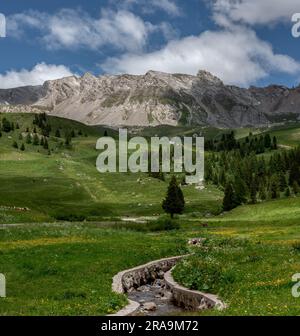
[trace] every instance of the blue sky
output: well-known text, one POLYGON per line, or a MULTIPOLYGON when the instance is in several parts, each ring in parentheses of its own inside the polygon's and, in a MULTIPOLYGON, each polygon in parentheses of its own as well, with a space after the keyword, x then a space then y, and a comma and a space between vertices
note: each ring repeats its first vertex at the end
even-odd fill
POLYGON ((293 13, 300 12, 299 0, 130 0, 91 0, 87 1, 73 0, 2 0, 0 6, 0 12, 7 17, 7 38, 0 38, 0 88, 42 84, 44 80, 53 79, 73 74, 80 75, 88 71, 97 75, 107 73, 127 73, 142 74, 150 70, 196 74, 198 70, 205 69, 220 77, 225 83, 242 86, 257 85, 262 86, 273 83, 291 86, 300 83, 300 40, 292 37, 291 30, 292 26, 291 17, 293 13))

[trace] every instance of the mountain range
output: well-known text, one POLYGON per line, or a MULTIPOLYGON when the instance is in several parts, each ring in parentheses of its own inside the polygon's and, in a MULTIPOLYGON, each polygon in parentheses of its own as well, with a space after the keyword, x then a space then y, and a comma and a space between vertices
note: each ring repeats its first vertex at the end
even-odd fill
POLYGON ((143 75, 109 75, 97 76, 87 73, 81 77, 72 76, 46 82, 40 86, 31 86, 0 90, 0 112, 37 112, 44 111, 49 114, 79 121, 91 125, 128 126, 187 125, 198 125, 231 128, 251 126, 264 126, 276 122, 293 121, 300 120, 300 87, 290 88, 284 86, 274 85, 263 88, 254 87, 244 88, 226 85, 218 78, 206 71, 200 71, 196 76, 181 74, 172 74, 150 71, 143 75))

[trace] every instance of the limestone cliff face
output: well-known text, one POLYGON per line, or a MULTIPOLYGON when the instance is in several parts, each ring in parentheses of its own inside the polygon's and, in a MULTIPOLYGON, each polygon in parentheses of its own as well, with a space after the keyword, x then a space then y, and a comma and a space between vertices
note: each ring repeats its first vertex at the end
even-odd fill
POLYGON ((300 118, 300 88, 292 89, 279 86, 272 86, 265 88, 257 88, 253 87, 246 89, 224 85, 220 79, 205 71, 200 71, 197 76, 178 74, 172 74, 151 71, 141 76, 132 75, 102 76, 97 77, 88 73, 79 78, 74 76, 52 81, 45 82, 43 86, 0 90, 0 110, 11 112, 19 112, 22 108, 25 112, 45 110, 50 114, 80 121, 90 125, 102 124, 114 126, 153 126, 162 124, 171 125, 207 125, 219 127, 236 127, 265 125, 273 121, 294 120, 300 118))

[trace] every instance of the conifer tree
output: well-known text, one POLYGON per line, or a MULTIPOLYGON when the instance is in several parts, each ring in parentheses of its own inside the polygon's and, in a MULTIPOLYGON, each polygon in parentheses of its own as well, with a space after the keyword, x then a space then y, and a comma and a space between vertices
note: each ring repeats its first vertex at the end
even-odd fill
POLYGON ((26 142, 27 144, 31 144, 32 142, 31 136, 29 132, 26 137, 26 142))
POLYGON ((293 162, 292 166, 291 167, 289 179, 289 183, 292 187, 293 185, 293 183, 296 182, 299 184, 300 178, 300 171, 299 167, 296 162, 293 162))
POLYGON ((176 214, 182 214, 183 211, 185 206, 185 202, 183 193, 181 189, 178 184, 175 176, 172 176, 172 178, 168 187, 167 195, 165 199, 163 200, 162 207, 165 212, 170 214, 171 218, 173 218, 175 213, 176 214))
POLYGON ((247 188, 246 184, 239 175, 235 178, 233 189, 234 188, 236 204, 239 205, 240 205, 246 202, 247 198, 247 188))
POLYGON ((225 192, 223 202, 223 210, 225 211, 229 211, 235 208, 236 206, 236 202, 233 188, 231 184, 232 183, 227 183, 226 187, 225 188, 225 192))
POLYGON ((285 191, 285 197, 290 197, 291 193, 290 194, 290 189, 288 186, 285 191))
POLYGON ((292 187, 294 193, 296 196, 299 192, 299 184, 295 181, 294 180, 292 187))
POLYGON ((49 147, 47 139, 45 137, 44 142, 43 148, 47 150, 49 149, 49 147))
POLYGON ((257 185, 255 179, 256 178, 252 178, 252 180, 250 186, 250 200, 251 204, 256 204, 257 200, 257 185))
POLYGON ((277 150, 278 146, 277 145, 277 139, 275 135, 273 138, 273 143, 272 148, 275 150, 277 150))
POLYGON ((37 146, 38 144, 39 146, 39 139, 37 134, 35 132, 33 139, 33 145, 37 146))
POLYGON ((275 199, 279 197, 279 186, 278 179, 276 175, 274 175, 271 177, 270 184, 270 197, 273 199, 275 199))
POLYGON ((287 187, 286 177, 284 173, 282 171, 279 175, 279 187, 281 192, 285 191, 285 190, 287 187))

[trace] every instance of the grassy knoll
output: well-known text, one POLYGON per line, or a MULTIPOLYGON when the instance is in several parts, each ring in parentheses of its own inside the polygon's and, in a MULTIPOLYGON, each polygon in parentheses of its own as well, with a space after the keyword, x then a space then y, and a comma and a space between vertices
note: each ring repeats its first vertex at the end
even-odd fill
POLYGON ((300 300, 291 296, 292 282, 292 275, 300 271, 300 263, 299 244, 300 240, 299 217, 300 198, 293 199, 272 201, 260 204, 240 207, 225 215, 206 220, 209 228, 202 230, 201 235, 208 239, 203 247, 194 249, 195 255, 187 259, 177 267, 174 275, 177 280, 188 287, 217 294, 230 306, 223 312, 208 311, 203 314, 208 315, 298 315, 300 308, 300 300))

